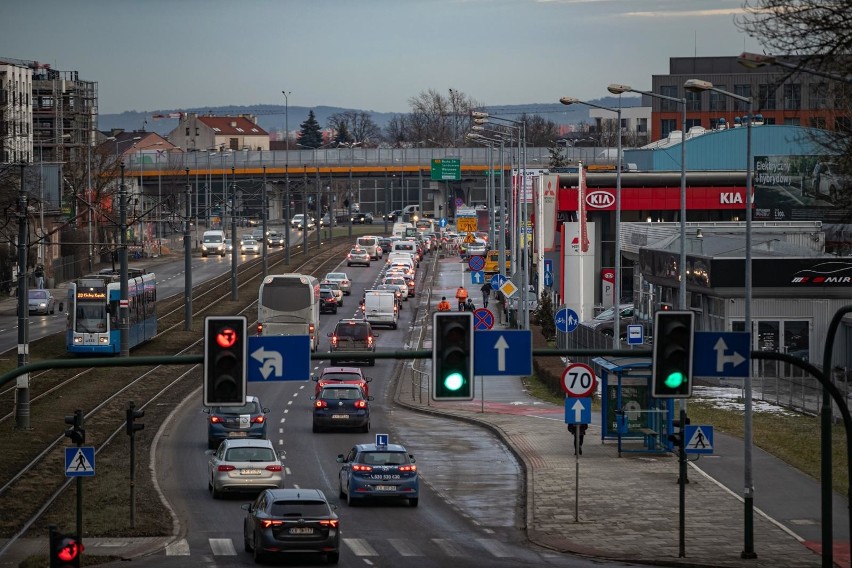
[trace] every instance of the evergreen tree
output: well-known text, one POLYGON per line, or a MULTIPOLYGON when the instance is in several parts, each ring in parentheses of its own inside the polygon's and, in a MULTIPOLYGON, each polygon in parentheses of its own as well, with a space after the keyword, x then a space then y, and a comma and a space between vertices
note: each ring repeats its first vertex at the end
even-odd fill
POLYGON ((339 144, 350 144, 354 141, 349 131, 348 126, 346 122, 341 122, 336 130, 336 134, 334 138, 334 141, 339 144))
POLYGON ((301 147, 310 148, 318 148, 323 145, 322 131, 313 111, 314 110, 310 110, 307 118, 300 126, 300 131, 297 137, 297 142, 301 147))

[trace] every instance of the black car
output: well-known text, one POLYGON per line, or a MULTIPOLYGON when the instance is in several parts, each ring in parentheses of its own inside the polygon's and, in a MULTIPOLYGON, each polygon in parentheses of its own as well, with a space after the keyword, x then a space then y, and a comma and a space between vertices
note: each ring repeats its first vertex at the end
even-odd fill
POLYGON ((391 222, 395 222, 402 214, 402 211, 400 210, 394 210, 384 216, 391 222))
POLYGON ((320 287, 320 313, 328 313, 337 314, 338 304, 337 298, 334 293, 330 288, 320 287))
POLYGON ((392 246, 392 240, 389 238, 380 238, 378 243, 384 253, 388 253, 391 252, 392 246))
POLYGON ((324 386, 318 395, 312 398, 314 402, 312 431, 316 433, 328 429, 355 429, 366 434, 370 429, 370 417, 369 402, 373 397, 367 396, 359 385, 342 383, 324 386))
MULTIPOLYGON (((375 340, 379 336, 374 334, 370 323, 360 319, 343 319, 338 322, 333 332, 327 333, 330 338, 330 352, 348 352, 356 355, 374 353, 376 348, 375 340)), ((368 359, 368 365, 375 366, 375 359, 368 359)), ((363 360, 359 358, 354 360, 359 362, 363 360)))
POLYGON ((289 488, 285 489, 266 489, 254 501, 241 506, 247 512, 244 522, 244 550, 253 554, 256 564, 273 555, 282 556, 288 553, 316 552, 324 555, 330 564, 337 564, 339 560, 340 544, 340 526, 338 517, 320 489, 289 488))
POLYGON ((374 219, 372 213, 368 212, 361 212, 353 214, 352 218, 352 222, 356 224, 373 224, 374 219))

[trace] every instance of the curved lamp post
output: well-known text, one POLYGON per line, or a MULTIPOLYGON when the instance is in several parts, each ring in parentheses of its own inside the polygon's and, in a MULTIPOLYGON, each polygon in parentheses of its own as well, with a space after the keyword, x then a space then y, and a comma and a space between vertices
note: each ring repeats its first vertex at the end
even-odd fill
POLYGON ((613 349, 619 349, 621 341, 620 332, 621 273, 621 245, 620 241, 621 229, 621 190, 622 158, 621 121, 622 111, 620 107, 615 109, 580 100, 572 97, 561 97, 560 102, 565 105, 580 104, 616 113, 617 117, 617 162, 615 204, 616 211, 615 228, 615 274, 614 305, 615 311, 613 321, 613 349))

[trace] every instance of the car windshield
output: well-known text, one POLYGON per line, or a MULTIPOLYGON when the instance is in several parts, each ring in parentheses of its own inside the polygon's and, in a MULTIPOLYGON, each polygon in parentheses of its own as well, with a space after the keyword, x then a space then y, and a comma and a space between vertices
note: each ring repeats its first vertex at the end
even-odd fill
POLYGON ((352 249, 350 252, 350 254, 362 255, 367 253, 365 251, 361 249, 352 249))
POLYGON ((260 414, 259 404, 253 401, 241 406, 218 407, 214 407, 212 411, 213 414, 260 414))
POLYGON ((32 299, 47 299, 48 296, 46 291, 42 290, 30 290, 29 293, 29 298, 32 299))
POLYGON ((339 285, 336 283, 330 282, 326 282, 321 284, 321 289, 324 288, 331 290, 339 290, 339 285))
POLYGON ((403 452, 380 452, 366 452, 361 454, 358 461, 361 463, 371 465, 402 465, 407 464, 409 460, 407 455, 403 452))
POLYGON ((360 388, 357 387, 353 388, 324 388, 321 393, 320 398, 334 400, 356 400, 362 398, 360 388))
POLYGON ((227 450, 225 457, 225 461, 234 462, 269 462, 276 461, 276 457, 274 452, 271 448, 261 447, 238 447, 227 450))
POLYGON ((328 273, 326 277, 327 280, 342 280, 346 279, 344 273, 328 273))
POLYGON ((276 501, 272 503, 269 513, 271 517, 294 517, 299 518, 322 517, 329 516, 330 513, 328 505, 322 501, 298 500, 300 501, 276 501))

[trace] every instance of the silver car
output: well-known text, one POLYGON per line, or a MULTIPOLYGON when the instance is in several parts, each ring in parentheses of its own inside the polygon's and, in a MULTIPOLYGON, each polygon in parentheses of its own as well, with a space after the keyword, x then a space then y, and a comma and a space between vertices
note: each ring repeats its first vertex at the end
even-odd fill
POLYGON ((276 452, 271 441, 264 439, 225 439, 216 450, 208 450, 208 488, 215 500, 227 492, 261 491, 268 488, 282 488, 284 483, 284 473, 280 457, 276 452))
POLYGON ((55 314, 56 302, 55 298, 49 290, 43 289, 30 289, 28 292, 28 310, 30 314, 55 314))
POLYGON ((324 280, 327 281, 337 283, 345 295, 351 295, 351 281, 346 273, 339 272, 326 273, 324 280))

